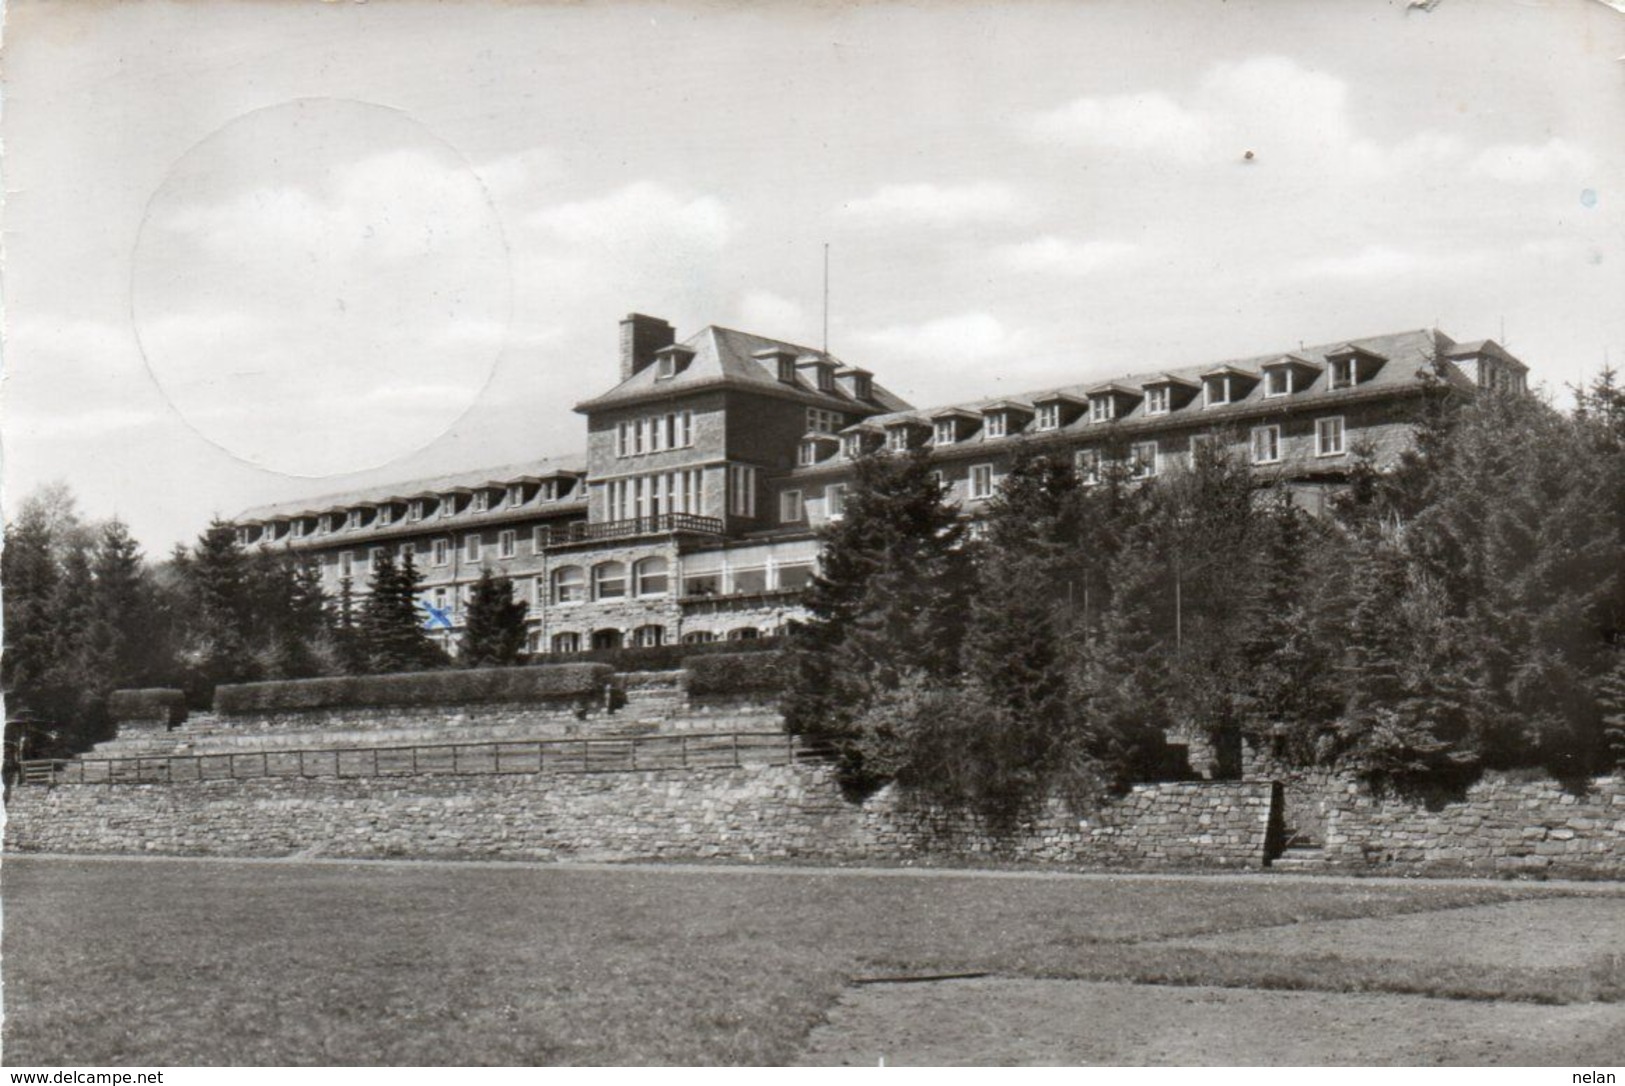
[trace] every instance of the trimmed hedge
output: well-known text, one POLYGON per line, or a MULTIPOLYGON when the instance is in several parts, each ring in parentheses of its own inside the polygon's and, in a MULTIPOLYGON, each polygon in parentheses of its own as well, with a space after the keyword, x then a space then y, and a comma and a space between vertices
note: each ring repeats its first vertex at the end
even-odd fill
POLYGON ((615 669, 599 663, 569 663, 542 666, 429 671, 225 685, 215 688, 214 710, 222 715, 335 708, 380 708, 450 706, 495 702, 537 702, 580 701, 600 697, 612 678, 615 669))
POLYGON ((569 654, 550 654, 536 659, 543 660, 589 661, 610 664, 617 672, 675 670, 683 667, 685 661, 693 657, 718 654, 738 654, 776 651, 785 644, 784 637, 769 637, 742 641, 719 641, 702 643, 670 644, 654 647, 641 647, 591 650, 569 654))
POLYGON ((187 720, 187 706, 184 692, 178 689, 164 688, 119 689, 108 695, 107 708, 110 718, 114 723, 135 720, 165 719, 172 727, 187 720))
POLYGON ((777 694, 783 691, 787 678, 784 653, 779 652, 748 652, 702 655, 686 660, 685 665, 688 675, 688 690, 691 695, 765 693, 777 694))

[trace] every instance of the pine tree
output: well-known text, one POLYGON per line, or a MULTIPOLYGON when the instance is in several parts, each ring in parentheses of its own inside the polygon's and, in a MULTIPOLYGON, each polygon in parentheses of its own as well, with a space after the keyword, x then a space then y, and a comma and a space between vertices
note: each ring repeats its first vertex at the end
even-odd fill
POLYGON ((525 645, 526 634, 525 619, 527 608, 523 601, 515 598, 512 581, 507 577, 494 575, 488 567, 483 569, 468 606, 464 630, 460 640, 458 662, 467 667, 507 666, 517 663, 525 645))
POLYGON ((857 786, 870 786, 894 772, 904 759, 896 735, 879 717, 864 726, 863 715, 914 672, 933 682, 949 681, 957 672, 965 627, 971 571, 958 515, 942 503, 943 489, 933 478, 923 454, 903 455, 873 455, 859 460, 843 518, 824 529, 822 570, 805 597, 809 618, 794 639, 790 662, 791 684, 785 699, 786 722, 793 733, 825 738, 837 747, 847 780, 857 786))
POLYGON ((399 566, 385 551, 373 564, 371 591, 363 604, 360 627, 370 670, 377 672, 395 672, 424 669, 444 662, 443 656, 424 633, 417 604, 422 579, 409 552, 399 566))
POLYGON ((251 681, 261 675, 250 634, 253 615, 249 562, 230 523, 215 519, 200 537, 180 567, 186 583, 187 606, 185 617, 197 679, 207 690, 218 684, 251 681))
POLYGON ((361 626, 361 609, 356 602, 352 578, 346 576, 341 579, 338 594, 331 603, 328 618, 338 669, 345 674, 366 674, 371 668, 365 639, 361 626))

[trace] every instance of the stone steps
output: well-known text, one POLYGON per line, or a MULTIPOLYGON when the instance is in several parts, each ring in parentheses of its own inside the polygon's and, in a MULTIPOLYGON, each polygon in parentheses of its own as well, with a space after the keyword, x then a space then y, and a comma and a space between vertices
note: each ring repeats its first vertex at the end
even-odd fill
POLYGON ((1287 847, 1282 854, 1269 862, 1270 869, 1274 871, 1305 872, 1327 870, 1327 865, 1324 848, 1317 846, 1300 846, 1287 847))

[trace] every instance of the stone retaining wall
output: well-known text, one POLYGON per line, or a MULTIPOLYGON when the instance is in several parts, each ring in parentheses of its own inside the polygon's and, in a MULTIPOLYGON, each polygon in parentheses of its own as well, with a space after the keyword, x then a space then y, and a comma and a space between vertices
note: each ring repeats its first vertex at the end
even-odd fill
MULTIPOLYGON (((326 731, 365 732, 392 730, 416 725, 446 729, 446 742, 456 741, 458 730, 472 726, 519 725, 544 729, 555 728, 559 735, 575 734, 575 726, 589 720, 610 718, 603 712, 600 698, 596 704, 578 706, 567 702, 549 704, 532 702, 488 703, 477 705, 373 708, 345 707, 264 712, 246 712, 220 716, 209 730, 217 732, 269 733, 276 732, 320 733, 326 731)), ((312 741, 319 741, 319 734, 313 734, 312 741)))
POLYGON ((1041 818, 1001 834, 971 816, 945 813, 888 788, 859 806, 843 798, 831 768, 817 765, 578 775, 327 779, 265 779, 156 785, 18 787, 11 791, 5 837, 8 850, 179 854, 550 858, 895 861, 932 857, 1000 858, 1119 867, 1257 867, 1263 863, 1273 808, 1273 786, 1241 782, 1145 784, 1083 821, 1055 804, 1041 818))
POLYGON ((1447 872, 1625 877, 1625 778, 1604 778, 1573 789, 1550 780, 1521 781, 1511 777, 1491 775, 1458 793, 1406 796, 1377 794, 1356 783, 1346 782, 1326 795, 1325 858, 1330 865, 1351 868, 1401 868, 1447 872))

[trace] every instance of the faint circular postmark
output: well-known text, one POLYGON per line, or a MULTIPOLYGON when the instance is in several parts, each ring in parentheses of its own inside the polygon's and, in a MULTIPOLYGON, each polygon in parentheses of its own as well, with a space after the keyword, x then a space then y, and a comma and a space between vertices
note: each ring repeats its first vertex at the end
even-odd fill
POLYGON ((239 115, 181 155, 147 203, 132 259, 130 307, 134 330, 150 373, 179 415, 200 435, 243 460, 286 474, 323 477, 382 465, 435 440, 469 409, 489 381, 508 331, 513 293, 510 257, 500 219, 480 177, 457 150, 400 110, 355 100, 296 99, 239 115))

